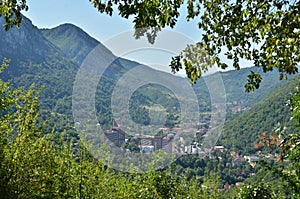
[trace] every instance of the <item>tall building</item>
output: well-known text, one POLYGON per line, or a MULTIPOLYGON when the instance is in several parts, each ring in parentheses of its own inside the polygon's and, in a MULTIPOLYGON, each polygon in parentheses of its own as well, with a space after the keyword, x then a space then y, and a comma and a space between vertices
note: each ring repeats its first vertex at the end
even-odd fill
POLYGON ((125 132, 119 128, 119 127, 116 121, 113 121, 113 127, 111 131, 107 131, 105 134, 106 138, 117 146, 119 147, 123 144, 125 143, 125 132))

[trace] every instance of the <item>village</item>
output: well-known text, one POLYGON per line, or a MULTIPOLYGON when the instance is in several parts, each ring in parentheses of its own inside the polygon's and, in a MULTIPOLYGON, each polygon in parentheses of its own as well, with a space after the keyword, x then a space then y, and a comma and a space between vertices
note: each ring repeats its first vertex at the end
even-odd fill
POLYGON ((202 143, 204 139, 208 136, 208 127, 207 123, 209 122, 210 118, 209 116, 202 117, 202 121, 198 124, 201 128, 193 133, 192 139, 189 144, 179 135, 182 135, 189 132, 194 129, 185 129, 177 127, 171 129, 166 127, 158 129, 159 133, 156 135, 142 135, 131 132, 128 134, 124 131, 122 129, 118 123, 114 120, 112 129, 105 132, 105 137, 116 146, 123 148, 129 153, 153 153, 157 151, 161 150, 168 154, 175 153, 185 156, 188 155, 196 155, 200 158, 207 158, 211 159, 222 158, 221 156, 216 157, 212 154, 216 151, 224 154, 229 153, 232 158, 231 164, 236 167, 239 167, 245 164, 249 164, 253 167, 255 167, 259 161, 265 158, 272 160, 276 160, 279 155, 277 154, 271 154, 269 153, 265 154, 261 151, 257 151, 257 154, 240 155, 238 152, 228 149, 221 145, 217 145, 211 148, 202 147, 202 143))

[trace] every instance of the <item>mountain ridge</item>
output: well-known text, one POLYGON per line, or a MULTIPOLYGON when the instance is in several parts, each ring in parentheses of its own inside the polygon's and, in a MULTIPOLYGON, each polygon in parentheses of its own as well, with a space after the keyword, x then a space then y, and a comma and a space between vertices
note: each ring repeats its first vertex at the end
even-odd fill
MULTIPOLYGON (((286 84, 285 84, 267 97, 257 103, 248 110, 237 116, 231 119, 227 120, 224 126, 223 132, 219 140, 219 144, 221 144, 233 150, 241 152, 245 154, 253 154, 262 149, 255 149, 253 145, 259 142, 259 137, 264 131, 268 134, 275 133, 278 135, 279 132, 275 132, 275 128, 281 127, 281 129, 285 128, 285 133, 291 133, 295 132, 294 122, 291 118, 291 111, 288 102, 292 97, 291 93, 299 84, 300 79, 300 75, 299 75, 289 80, 286 84)), ((275 152, 270 149, 264 148, 268 152, 275 152)))
MULTIPOLYGON (((11 65, 1 77, 11 80, 17 86, 22 86, 27 87, 34 83, 37 87, 45 85, 45 89, 40 94, 42 110, 48 113, 42 116, 45 119, 52 117, 54 121, 49 123, 59 126, 59 130, 63 131, 66 124, 61 121, 68 119, 72 124, 72 113, 71 108, 72 88, 76 75, 81 63, 94 47, 99 45, 105 53, 100 56, 112 56, 116 59, 106 70, 104 75, 100 81, 98 88, 97 110, 100 111, 99 118, 101 125, 110 124, 111 120, 111 113, 109 109, 110 103, 110 96, 116 83, 122 75, 140 64, 126 59, 115 57, 109 49, 76 26, 71 24, 63 24, 52 29, 39 29, 33 25, 29 19, 25 18, 20 29, 14 28, 8 32, 0 31, 0 45, 7 47, 0 49, 0 58, 8 57, 12 59, 11 65)), ((254 70, 260 72, 258 68, 253 67, 239 70, 240 71, 228 71, 220 73, 223 79, 227 95, 228 102, 232 102, 236 101, 249 108, 259 101, 267 97, 278 88, 284 85, 286 81, 279 81, 278 72, 274 71, 269 73, 261 73, 263 77, 261 88, 254 93, 245 93, 244 87, 249 71, 254 70)), ((198 97, 199 103, 203 107, 203 111, 209 111, 210 95, 204 80, 201 77, 194 89, 198 97)), ((140 107, 135 107, 144 117, 148 112, 142 109, 151 99, 151 91, 158 92, 157 96, 166 94, 156 88, 152 88, 150 93, 137 95, 135 103, 140 107)), ((166 104, 174 104, 175 102, 167 103, 163 101, 170 98, 161 98, 160 101, 166 104)), ((150 70, 150 72, 155 70, 146 66, 142 66, 150 70)), ((175 77, 172 75, 175 79, 184 80, 180 77, 175 77)), ((171 76, 171 74, 163 73, 165 74, 171 76)))
POLYGON ((112 54, 108 49, 104 47, 101 43, 89 35, 80 28, 72 24, 68 23, 66 23, 50 29, 40 29, 40 30, 46 39, 61 50, 66 54, 68 58, 72 60, 78 64, 81 64, 82 62, 90 51, 94 48, 99 45, 106 50, 102 50, 102 53, 106 52, 112 54))

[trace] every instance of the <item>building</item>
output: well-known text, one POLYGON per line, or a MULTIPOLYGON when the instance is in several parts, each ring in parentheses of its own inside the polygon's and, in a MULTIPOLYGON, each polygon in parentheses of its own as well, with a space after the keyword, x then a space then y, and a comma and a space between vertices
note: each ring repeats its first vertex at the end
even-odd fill
POLYGON ((161 149, 162 149, 162 141, 163 137, 161 136, 156 136, 152 137, 145 137, 141 139, 141 146, 152 146, 153 150, 155 151, 161 149))
POLYGON ((145 153, 154 152, 154 146, 150 145, 140 145, 139 147, 141 152, 145 153))
POLYGON ((109 131, 108 131, 105 133, 104 133, 106 137, 109 141, 113 143, 118 147, 122 146, 125 142, 125 132, 121 129, 119 127, 116 121, 113 121, 113 128, 109 131))
POLYGON ((156 136, 152 137, 147 137, 141 138, 140 145, 140 150, 144 152, 150 152, 160 150, 168 150, 169 140, 170 139, 160 136, 156 136))
POLYGON ((259 163, 259 157, 255 156, 244 156, 244 158, 248 163, 249 161, 249 164, 253 167, 255 167, 257 163, 258 161, 259 163))
POLYGON ((245 160, 243 159, 245 158, 239 157, 233 157, 232 160, 232 165, 237 167, 242 166, 245 160))
POLYGON ((184 152, 187 154, 197 154, 202 150, 199 148, 195 145, 188 145, 190 146, 185 146, 184 152))
POLYGON ((244 156, 244 159, 248 162, 250 163, 255 162, 259 162, 259 157, 255 156, 244 156))
POLYGON ((208 132, 204 129, 203 129, 196 131, 196 132, 194 136, 195 137, 199 137, 204 135, 208 132))
POLYGON ((215 146, 214 148, 215 150, 219 150, 219 151, 223 152, 227 149, 223 146, 215 146))
POLYGON ((113 128, 112 130, 105 133, 106 138, 111 142, 113 143, 118 147, 122 146, 125 142, 125 132, 118 128, 113 128))

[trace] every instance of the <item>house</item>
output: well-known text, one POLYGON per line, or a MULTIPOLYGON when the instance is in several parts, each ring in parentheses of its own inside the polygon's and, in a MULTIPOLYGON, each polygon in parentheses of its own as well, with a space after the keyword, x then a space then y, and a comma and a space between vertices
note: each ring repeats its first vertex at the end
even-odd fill
POLYGON ((233 157, 232 161, 232 165, 237 167, 242 166, 245 160, 243 159, 245 158, 237 157, 233 157))
POLYGON ((215 146, 214 149, 217 150, 221 150, 219 151, 223 152, 227 149, 223 146, 215 146))
POLYGON ((255 167, 257 163, 258 161, 259 163, 259 157, 255 156, 244 156, 244 158, 248 163, 249 161, 249 164, 253 167, 255 167))
POLYGON ((250 163, 255 162, 259 162, 259 157, 255 156, 244 156, 245 161, 246 161, 250 163))
POLYGON ((187 154, 198 154, 201 150, 198 146, 193 144, 194 145, 185 146, 184 152, 187 154))
POLYGON ((116 128, 114 128, 110 131, 106 131, 108 132, 104 133, 106 137, 109 141, 113 143, 117 146, 119 147, 123 144, 125 143, 125 132, 123 130, 116 128))

